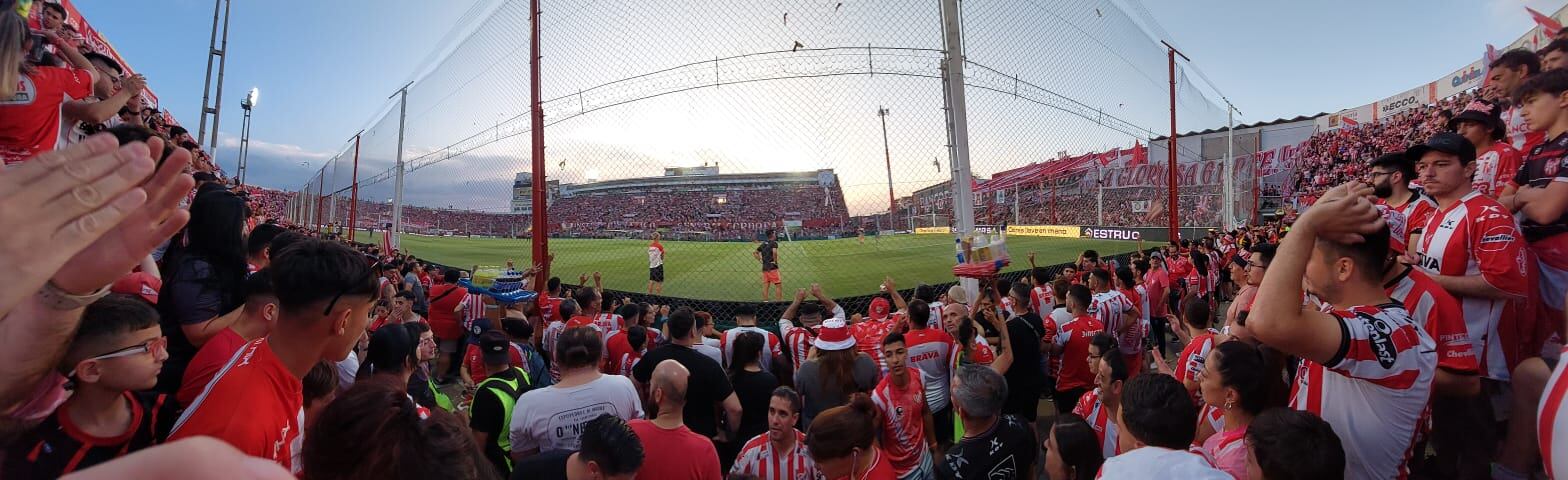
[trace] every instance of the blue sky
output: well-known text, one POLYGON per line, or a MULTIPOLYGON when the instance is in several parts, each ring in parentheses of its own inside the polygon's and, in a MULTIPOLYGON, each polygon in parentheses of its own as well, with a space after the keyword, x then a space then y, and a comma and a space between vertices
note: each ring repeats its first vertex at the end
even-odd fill
MULTIPOLYGON (((1521 5, 1553 12, 1562 0, 1259 2, 1228 0, 1194 0, 1177 2, 1148 1, 1146 7, 1193 60, 1244 113, 1243 122, 1335 110, 1367 103, 1434 79, 1478 58, 1487 42, 1503 46, 1532 26, 1521 5)), ((388 104, 386 98, 413 75, 454 25, 496 0, 411 1, 407 0, 261 1, 234 1, 225 86, 220 162, 231 171, 240 118, 239 99, 250 86, 262 91, 252 130, 251 183, 294 190, 388 104)), ((757 25, 778 25, 778 32, 759 31, 764 41, 699 45, 704 22, 678 22, 653 17, 702 14, 689 3, 636 0, 554 0, 558 27, 552 33, 547 6, 547 63, 565 57, 592 63, 546 80, 546 97, 607 80, 718 55, 789 48, 778 39, 804 38, 808 47, 865 44, 863 30, 879 20, 835 24, 817 1, 781 0, 795 6, 795 23, 777 22, 772 12, 757 25), (676 46, 652 56, 575 39, 637 28, 666 29, 676 46)), ((213 4, 205 0, 77 1, 79 9, 151 83, 167 109, 194 131, 197 123, 213 4)), ((637 130, 659 142, 680 135, 681 155, 694 161, 719 143, 755 140, 738 133, 716 134, 735 119, 726 110, 739 110, 730 98, 682 99, 658 107, 677 110, 680 120, 702 125, 697 134, 653 131, 632 120, 586 122, 558 137, 578 168, 567 180, 601 177, 607 165, 588 165, 571 141, 596 129, 634 137, 637 130)), ((503 89, 493 107, 473 98, 443 96, 427 109, 457 109, 468 125, 446 118, 430 147, 442 146, 514 115, 526 92, 526 79, 513 72, 474 86, 455 77, 426 84, 425 90, 503 89)), ((971 60, 1023 72, 1036 82, 1095 87, 1095 81, 1058 77, 1028 60, 1000 60, 975 52, 1052 39, 1009 17, 1018 14, 1006 7, 978 6, 971 24, 1001 25, 989 31, 970 30, 971 60)), ((875 88, 847 88, 809 101, 852 104, 857 120, 885 101, 893 110, 890 123, 915 108, 930 117, 929 99, 884 99, 875 88)), ((475 68, 526 41, 522 31, 505 30, 494 38, 480 39, 466 67, 475 68)), ((938 142, 904 148, 941 132, 926 130, 890 132, 895 157, 927 158, 941 153, 938 142)), ((1081 96, 1094 107, 1110 109, 1122 103, 1116 84, 1158 97, 1164 88, 1133 77, 1081 96)), ((503 189, 518 165, 490 174, 458 173, 440 188, 503 189)), ((1143 76, 1163 82, 1163 66, 1149 62, 1150 48, 1131 53, 1123 77, 1143 76)), ((1016 0, 1027 16, 1078 6, 1072 2, 1016 0)), ((661 161, 642 152, 612 155, 620 163, 635 160, 654 168, 661 161)), ((1121 143, 1113 137, 1086 145, 1065 143, 1058 149, 1074 151, 1121 143)), ((839 144, 830 138, 797 153, 812 156, 839 144)), ((900 195, 939 174, 923 173, 919 180, 900 181, 900 195)), ((938 48, 937 37, 923 30, 914 46, 938 48)), ((836 124, 801 128, 831 138, 836 124)), ((732 16, 747 10, 723 10, 726 21, 762 30, 732 16)), ((1160 108, 1146 108, 1128 118, 1156 118, 1160 108)), ((994 126, 982 115, 972 120, 971 130, 994 126)), ((517 163, 516 148, 491 153, 517 163)), ((770 87, 791 94, 810 90, 809 86, 770 87)), ((1088 34, 1127 35, 1127 31, 1108 27, 1088 34)), ((425 203, 465 202, 464 198, 433 197, 425 203)), ((879 140, 855 142, 881 153, 879 140)), ((1030 147, 1054 153, 1054 143, 1030 147)), ((1102 59, 1110 55, 1090 50, 1085 56, 1102 59)), ((849 163, 826 162, 845 171, 849 163)), ((902 5, 936 5, 926 0, 902 5)), ((670 122, 666 116, 641 121, 670 122)))

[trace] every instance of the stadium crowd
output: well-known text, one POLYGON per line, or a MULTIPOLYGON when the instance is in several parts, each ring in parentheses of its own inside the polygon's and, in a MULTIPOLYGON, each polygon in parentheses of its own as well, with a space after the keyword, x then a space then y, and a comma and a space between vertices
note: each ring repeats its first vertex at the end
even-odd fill
POLYGON ((0 476, 7 478, 427 478, 1090 479, 1551 478, 1568 468, 1568 365, 1560 362, 1568 268, 1568 121, 1568 71, 1543 72, 1535 52, 1509 51, 1497 60, 1485 98, 1423 120, 1419 112, 1372 133, 1335 133, 1322 148, 1338 164, 1309 183, 1316 201, 1290 224, 1259 225, 1176 242, 1114 263, 1091 250, 1056 273, 1032 264, 1023 282, 986 281, 976 290, 899 289, 891 270, 866 311, 847 312, 820 284, 798 291, 778 319, 758 318, 755 304, 735 309, 735 328, 715 332, 712 313, 629 302, 580 277, 575 289, 555 277, 537 286, 528 278, 551 261, 511 274, 536 297, 502 304, 460 285, 467 272, 435 268, 414 257, 287 224, 273 194, 230 186, 170 128, 130 124, 74 139, 61 133, 91 117, 73 117, 60 102, 112 102, 141 81, 93 92, 107 69, 92 65, 52 25, 64 10, 33 2, 43 21, 31 26, 17 0, 0 0, 0 98, 29 100, 0 103, 0 230, 0 425, 0 476), (42 37, 70 67, 29 54, 42 37))

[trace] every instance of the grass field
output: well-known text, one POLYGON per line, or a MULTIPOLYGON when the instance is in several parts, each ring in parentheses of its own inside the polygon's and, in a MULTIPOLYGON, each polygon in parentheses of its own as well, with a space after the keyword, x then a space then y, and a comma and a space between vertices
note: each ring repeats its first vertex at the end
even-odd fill
MULTIPOLYGON (((901 235, 878 238, 869 236, 862 245, 856 239, 781 241, 779 264, 787 299, 797 290, 819 282, 831 296, 860 295, 874 293, 885 275, 892 275, 900 288, 910 288, 920 283, 937 283, 953 281, 954 246, 948 235, 901 235)), ((760 265, 752 256, 756 243, 666 241, 664 295, 709 300, 753 300, 761 297, 760 265)), ((556 259, 551 273, 569 283, 575 283, 579 274, 601 272, 605 289, 637 292, 647 291, 647 240, 573 239, 550 239, 550 249, 556 259)), ((403 234, 402 249, 433 262, 465 268, 503 266, 507 259, 514 259, 520 270, 531 264, 530 239, 434 237, 403 234)), ((1037 252, 1037 263, 1043 266, 1075 260, 1082 250, 1092 248, 1104 255, 1128 252, 1138 248, 1138 242, 1013 236, 1008 238, 1008 248, 1014 262, 1003 271, 1027 269, 1027 252, 1037 252)), ((355 240, 379 245, 379 233, 361 231, 355 240)))

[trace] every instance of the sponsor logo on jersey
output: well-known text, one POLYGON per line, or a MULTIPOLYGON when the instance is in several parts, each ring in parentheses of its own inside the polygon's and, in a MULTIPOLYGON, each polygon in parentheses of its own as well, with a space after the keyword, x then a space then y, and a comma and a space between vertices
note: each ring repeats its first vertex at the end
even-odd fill
POLYGON ((1555 176, 1559 166, 1560 159, 1554 158, 1546 161, 1544 165, 1544 175, 1549 177, 1551 176, 1555 176))
POLYGON ((1478 249, 1485 252, 1494 252, 1501 251, 1516 239, 1515 232, 1517 231, 1510 225, 1499 225, 1491 228, 1483 233, 1478 243, 1478 249))
POLYGON ((1392 339, 1393 326, 1384 320, 1374 316, 1358 313, 1358 316, 1367 321, 1370 328, 1368 332, 1368 339, 1372 352, 1381 366, 1386 369, 1393 366, 1397 357, 1397 349, 1392 339))

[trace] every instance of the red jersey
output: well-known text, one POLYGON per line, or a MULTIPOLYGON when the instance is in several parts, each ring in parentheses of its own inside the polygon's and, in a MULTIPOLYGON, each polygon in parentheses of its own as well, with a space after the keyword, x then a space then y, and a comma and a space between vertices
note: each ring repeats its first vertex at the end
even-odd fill
POLYGON ((1120 453, 1118 438, 1118 426, 1115 420, 1104 406, 1100 398, 1101 393, 1099 387, 1081 396, 1072 413, 1081 416, 1088 422, 1100 441, 1103 456, 1108 459, 1120 453))
POLYGON ((1135 301, 1121 291, 1115 290, 1109 290, 1105 292, 1095 293, 1092 297, 1089 312, 1117 337, 1119 351, 1125 355, 1140 353, 1142 345, 1142 331, 1137 318, 1130 319, 1126 316, 1137 309, 1135 301))
POLYGON ((988 365, 992 364, 996 358, 994 350, 988 343, 983 336, 977 334, 966 350, 960 346, 956 349, 953 358, 952 370, 956 370, 960 366, 969 364, 988 365))
POLYGON ((694 432, 684 425, 674 429, 664 429, 645 419, 630 420, 629 425, 643 445, 645 459, 635 478, 652 480, 665 479, 722 480, 723 476, 715 447, 710 439, 694 432))
POLYGON ((905 344, 908 351, 908 364, 922 375, 922 384, 926 386, 926 405, 934 412, 948 408, 950 400, 949 394, 951 361, 956 355, 956 344, 951 336, 945 330, 929 327, 921 329, 911 327, 905 335, 905 344))
POLYGON ((818 477, 818 471, 805 446, 805 434, 795 429, 795 440, 792 447, 786 451, 776 450, 769 440, 768 433, 759 434, 746 442, 736 459, 729 473, 732 477, 748 475, 756 476, 759 480, 812 480, 818 477))
MULTIPOLYGON (((763 337, 764 341, 761 363, 763 371, 771 371, 772 357, 782 353, 779 337, 768 331, 755 326, 738 326, 723 332, 719 338, 725 366, 730 368, 734 343, 740 334, 750 332, 757 333, 763 337)), ((880 347, 880 338, 876 344, 880 347)))
POLYGON ((455 340, 461 338, 464 331, 463 326, 456 311, 460 305, 467 297, 467 290, 460 286, 448 284, 434 286, 430 293, 430 302, 428 314, 428 320, 432 333, 436 338, 444 340, 455 340))
POLYGON ((906 384, 902 389, 893 384, 891 375, 883 375, 879 383, 872 392, 871 398, 881 413, 882 429, 881 444, 896 474, 903 475, 918 467, 927 451, 924 417, 928 412, 921 372, 911 367, 905 367, 909 370, 906 384))
MULTIPOLYGON (((1526 292, 1526 259, 1523 242, 1512 215, 1493 199, 1472 191, 1445 209, 1435 212, 1426 223, 1420 243, 1414 249, 1421 269, 1428 274, 1452 276, 1481 276, 1487 283, 1500 290, 1523 297, 1526 292)), ((1481 297, 1459 297, 1466 325, 1484 375, 1497 380, 1508 380, 1509 374, 1504 355, 1504 346, 1518 343, 1498 336, 1503 311, 1508 301, 1481 297)), ((1508 319, 1513 323, 1521 319, 1508 319)))
POLYGON ((642 350, 635 350, 631 347, 626 330, 614 333, 606 342, 606 349, 607 355, 601 368, 601 373, 621 375, 631 377, 630 371, 640 359, 645 351, 653 344, 657 336, 657 331, 648 328, 648 333, 642 350))
POLYGON ((575 328, 586 327, 592 328, 598 331, 602 337, 607 338, 607 332, 596 322, 596 318, 583 315, 575 315, 565 322, 564 330, 570 330, 575 328))
POLYGON ((1302 359, 1298 368, 1290 403, 1291 408, 1315 413, 1334 428, 1344 445, 1347 478, 1405 478, 1419 421, 1430 400, 1436 362, 1435 345, 1432 339, 1411 320, 1406 310, 1395 302, 1377 306, 1359 306, 1327 312, 1340 321, 1342 336, 1339 354, 1322 364, 1302 359))
POLYGON ((1061 350, 1060 369, 1057 373, 1056 391, 1065 391, 1082 387, 1088 387, 1094 384, 1094 373, 1087 366, 1089 344, 1094 335, 1104 331, 1104 325, 1097 319, 1088 315, 1081 315, 1060 326, 1054 341, 1061 350))
MULTIPOLYGON (((472 381, 476 384, 489 377, 488 376, 482 357, 482 353, 478 345, 468 344, 466 347, 463 359, 463 366, 469 370, 472 381)), ((523 360, 520 351, 514 347, 509 350, 509 357, 511 366, 526 370, 527 366, 523 360)))
POLYGON ((180 386, 175 398, 180 405, 190 405, 205 388, 216 373, 227 364, 247 341, 231 328, 225 328, 206 342, 192 359, 184 372, 180 386))
POLYGON ((601 313, 593 318, 593 324, 599 328, 601 335, 606 337, 625 328, 625 320, 619 315, 611 313, 601 313))
POLYGON ((1507 127, 1507 142, 1516 150, 1521 152, 1528 151, 1545 141, 1545 131, 1532 131, 1527 126, 1518 107, 1512 107, 1502 111, 1502 117, 1507 127))
MULTIPOLYGON (((1568 472, 1568 377, 1565 373, 1568 369, 1568 362, 1559 361, 1552 373, 1544 390, 1537 411, 1537 432, 1540 451, 1544 460, 1546 474, 1548 478, 1562 478, 1555 473, 1568 472)), ((1568 358, 1568 347, 1564 347, 1561 358, 1568 358)))
POLYGON ((1464 320, 1463 312, 1458 301, 1422 272, 1411 268, 1407 268, 1400 275, 1384 284, 1386 294, 1406 307, 1413 321, 1421 326, 1435 342, 1438 367, 1457 373, 1470 374, 1479 374, 1480 370, 1464 320))
POLYGON ((892 328, 893 322, 886 320, 872 320, 868 318, 850 326, 850 330, 856 342, 856 350, 868 356, 881 368, 886 368, 885 361, 882 356, 881 347, 882 341, 892 328))
POLYGON ((536 298, 536 304, 545 323, 547 323, 553 320, 559 320, 557 313, 563 298, 548 296, 550 295, 538 295, 536 298))
POLYGON ((1521 152, 1508 143, 1502 142, 1494 142, 1491 147, 1477 156, 1474 162, 1476 169, 1473 177, 1472 188, 1488 197, 1497 198, 1504 189, 1514 181, 1514 176, 1518 172, 1523 161, 1521 152))
POLYGON ((300 451, 302 439, 303 409, 302 384, 275 355, 265 337, 246 344, 214 378, 205 390, 187 407, 173 428, 169 441, 202 435, 211 436, 224 441, 247 455, 274 461, 296 474, 300 473, 299 465, 294 464, 294 455, 300 451))
MULTIPOLYGON (((1178 356, 1176 368, 1173 373, 1176 379, 1183 382, 1190 380, 1195 380, 1197 374, 1203 370, 1205 365, 1207 356, 1215 345, 1213 338, 1218 332, 1211 329, 1193 338, 1178 356)), ((1194 391, 1194 400, 1201 400, 1201 395, 1194 391)))
POLYGON ((1166 311, 1166 304, 1164 300, 1170 287, 1169 274, 1163 269, 1156 269, 1152 268, 1144 275, 1144 284, 1148 293, 1150 310, 1145 316, 1151 318, 1164 318, 1166 311))
POLYGON ((86 69, 39 66, 19 76, 15 95, 10 98, 0 99, 0 136, 0 160, 6 165, 19 163, 33 156, 62 147, 62 106, 64 102, 92 96, 92 75, 86 69))

